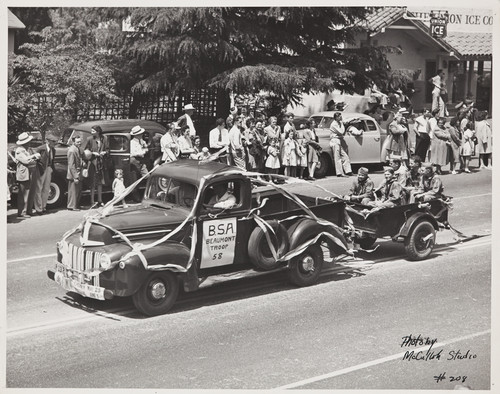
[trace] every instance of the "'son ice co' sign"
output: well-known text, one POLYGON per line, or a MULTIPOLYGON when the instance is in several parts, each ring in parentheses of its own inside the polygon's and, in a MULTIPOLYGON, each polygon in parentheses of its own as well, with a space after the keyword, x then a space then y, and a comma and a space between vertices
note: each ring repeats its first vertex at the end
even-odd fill
POLYGON ((447 34, 447 30, 446 28, 448 21, 448 11, 442 13, 438 11, 431 11, 430 16, 430 34, 435 38, 445 38, 447 34))

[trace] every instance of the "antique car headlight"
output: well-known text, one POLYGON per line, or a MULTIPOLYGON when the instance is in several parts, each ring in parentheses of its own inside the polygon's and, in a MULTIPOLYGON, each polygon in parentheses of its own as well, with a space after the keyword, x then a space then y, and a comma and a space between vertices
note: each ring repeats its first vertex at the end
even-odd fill
POLYGON ((102 254, 100 258, 100 264, 101 268, 105 269, 105 270, 109 268, 111 265, 111 258, 106 254, 102 254))

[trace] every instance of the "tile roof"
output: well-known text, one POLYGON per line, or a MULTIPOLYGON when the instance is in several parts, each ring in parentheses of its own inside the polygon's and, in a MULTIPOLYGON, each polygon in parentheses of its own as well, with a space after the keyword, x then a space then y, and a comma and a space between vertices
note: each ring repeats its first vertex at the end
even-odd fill
POLYGON ((8 28, 11 29, 23 29, 26 27, 25 26, 9 9, 8 12, 8 28))
POLYGON ((459 52, 462 56, 492 56, 492 33, 475 33, 453 32, 448 32, 447 36, 444 40, 447 42, 459 52))
POLYGON ((399 19, 403 17, 405 9, 405 7, 383 7, 370 14, 366 18, 360 25, 366 29, 373 32, 380 32, 384 28, 391 25, 399 19))

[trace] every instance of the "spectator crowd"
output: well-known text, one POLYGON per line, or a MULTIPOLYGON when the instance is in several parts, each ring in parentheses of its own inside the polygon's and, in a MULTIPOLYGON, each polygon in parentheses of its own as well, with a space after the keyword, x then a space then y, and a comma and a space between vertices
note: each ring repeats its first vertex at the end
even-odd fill
MULTIPOLYGON (((208 146, 202 147, 192 117, 195 108, 189 104, 184 107, 185 114, 176 121, 168 124, 166 133, 153 136, 151 141, 146 141, 143 126, 134 126, 130 132, 130 163, 134 180, 146 174, 153 164, 168 163, 179 159, 216 160, 246 170, 269 174, 272 182, 280 182, 273 174, 280 174, 312 181, 322 153, 313 119, 306 120, 296 128, 293 113, 284 113, 279 124, 276 116, 267 118, 260 112, 254 117, 248 115, 245 108, 232 107, 228 118, 218 118, 208 136, 208 146)), ((492 169, 492 131, 487 121, 487 111, 476 111, 471 100, 465 100, 457 106, 458 113, 447 122, 444 100, 436 92, 432 109, 413 116, 413 128, 415 135, 415 146, 410 145, 410 129, 407 119, 408 109, 397 106, 388 110, 383 104, 375 104, 368 112, 388 133, 381 150, 392 167, 386 167, 384 185, 376 189, 364 178, 369 178, 366 168, 361 169, 349 196, 374 206, 374 195, 387 196, 397 193, 399 183, 403 194, 395 200, 415 201, 423 197, 429 187, 441 194, 442 186, 438 176, 442 174, 442 167, 449 164, 451 174, 470 173, 470 158, 478 153, 481 168, 492 169), (401 181, 400 167, 410 174, 401 181), (422 162, 425 170, 419 169, 422 162)), ((112 184, 115 197, 124 190, 123 171, 112 174, 109 168, 109 144, 99 125, 91 129, 92 136, 82 148, 82 137, 74 137, 67 154, 68 210, 79 210, 82 178, 89 178, 91 209, 103 205, 102 192, 104 184, 112 184), (116 179, 110 180, 110 174, 116 179)), ((17 167, 11 173, 18 185, 18 218, 45 214, 54 164, 56 136, 49 134, 42 145, 36 148, 31 145, 32 136, 28 133, 20 133, 13 159, 17 167)), ((341 112, 335 112, 330 128, 330 147, 337 177, 350 176, 352 171, 347 148, 344 140, 347 125, 343 121, 341 112)), ((432 79, 438 88, 438 76, 432 79)))

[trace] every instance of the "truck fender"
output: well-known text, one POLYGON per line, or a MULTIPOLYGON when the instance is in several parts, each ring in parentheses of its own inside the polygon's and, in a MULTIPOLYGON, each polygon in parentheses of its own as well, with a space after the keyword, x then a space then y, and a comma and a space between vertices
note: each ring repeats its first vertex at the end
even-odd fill
POLYGON ((344 253, 348 248, 345 238, 340 229, 332 226, 324 226, 309 218, 305 218, 296 222, 288 229, 288 233, 290 240, 290 250, 294 249, 306 241, 312 239, 322 232, 326 232, 339 239, 344 246, 344 249, 338 245, 328 237, 323 237, 318 241, 327 243, 331 256, 333 257, 344 253))
MULTIPOLYGON (((174 264, 186 268, 189 262, 190 250, 186 245, 180 243, 170 242, 166 242, 152 248, 143 250, 142 252, 149 266, 157 265, 174 264)), ((131 295, 138 291, 144 281, 146 280, 150 273, 147 269, 144 269, 143 263, 138 255, 132 255, 126 261, 125 269, 117 268, 116 277, 116 285, 118 289, 126 289, 126 292, 120 291, 115 295, 126 296, 131 295)), ((179 272, 172 268, 166 268, 163 270, 167 270, 179 272)))
POLYGON ((412 229, 416 224, 418 222, 425 220, 429 221, 433 226, 435 230, 439 230, 439 226, 437 220, 431 215, 427 213, 422 212, 418 212, 409 217, 405 223, 402 227, 397 237, 407 237, 410 233, 412 229))

